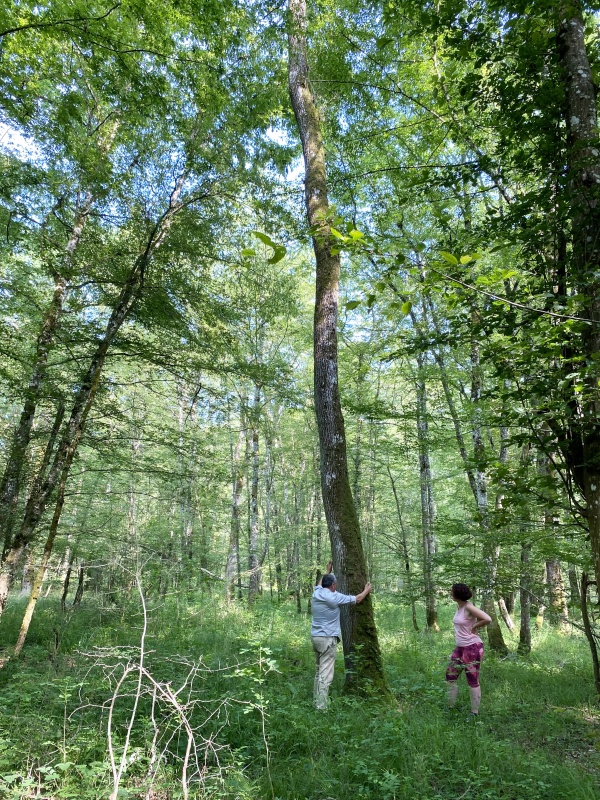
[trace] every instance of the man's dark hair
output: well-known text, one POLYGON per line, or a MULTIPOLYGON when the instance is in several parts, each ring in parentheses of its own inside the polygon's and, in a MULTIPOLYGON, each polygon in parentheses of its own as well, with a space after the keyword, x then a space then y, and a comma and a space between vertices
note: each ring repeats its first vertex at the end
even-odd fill
POLYGON ((470 600, 472 598, 473 594, 468 585, 461 583, 454 583, 451 590, 453 598, 457 600, 466 601, 470 600))
POLYGON ((324 575, 322 579, 321 584, 323 588, 327 588, 333 585, 336 581, 335 575, 331 573, 324 575))

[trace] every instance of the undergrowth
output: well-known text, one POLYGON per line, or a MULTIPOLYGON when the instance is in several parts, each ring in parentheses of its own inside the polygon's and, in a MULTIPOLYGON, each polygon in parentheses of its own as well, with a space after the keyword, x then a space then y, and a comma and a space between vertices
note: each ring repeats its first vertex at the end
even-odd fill
MULTIPOLYGON (((456 711, 446 710, 443 675, 452 643, 450 604, 441 611, 442 634, 412 631, 408 614, 392 596, 376 598, 376 615, 392 699, 380 702, 343 696, 343 662, 339 656, 328 713, 316 712, 311 705, 313 659, 309 639, 309 619, 290 602, 275 606, 265 597, 251 612, 240 606, 226 607, 216 596, 199 595, 149 601, 142 675, 139 668, 143 614, 135 596, 126 608, 104 608, 90 596, 77 612, 62 613, 55 599, 41 601, 21 658, 7 661, 0 671, 0 797, 8 799, 108 798, 117 786, 119 797, 173 800, 180 797, 234 800, 299 800, 373 798, 380 800, 558 800, 595 800, 600 794, 600 723, 587 644, 577 631, 565 636, 547 627, 535 632, 531 656, 516 656, 516 642, 507 634, 512 653, 502 660, 487 651, 481 674, 483 698, 479 722, 468 721, 468 693, 463 682, 456 711), (120 764, 123 773, 115 785, 115 770, 120 764), (108 745, 108 732, 112 735, 113 764, 108 745)), ((12 602, 0 626, 4 645, 15 641, 24 603, 12 602)))

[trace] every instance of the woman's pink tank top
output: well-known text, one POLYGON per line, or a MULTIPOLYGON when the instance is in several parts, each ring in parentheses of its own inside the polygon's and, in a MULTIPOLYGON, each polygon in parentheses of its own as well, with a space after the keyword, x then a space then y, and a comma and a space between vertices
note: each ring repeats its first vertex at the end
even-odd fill
POLYGON ((458 608, 453 619, 455 631, 456 646, 463 647, 482 642, 479 636, 471 633, 471 629, 477 620, 463 607, 458 608))

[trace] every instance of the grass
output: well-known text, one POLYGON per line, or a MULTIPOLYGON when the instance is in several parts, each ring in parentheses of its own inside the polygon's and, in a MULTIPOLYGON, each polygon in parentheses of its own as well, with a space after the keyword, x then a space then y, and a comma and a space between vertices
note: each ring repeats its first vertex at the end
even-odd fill
MULTIPOLYGON (((393 701, 360 700, 342 695, 343 672, 340 654, 328 714, 315 712, 311 705, 313 658, 309 642, 309 622, 291 603, 276 607, 266 599, 251 612, 242 607, 224 608, 218 599, 199 595, 191 600, 150 603, 146 664, 157 686, 179 689, 196 663, 193 686, 179 694, 183 712, 206 742, 203 782, 192 782, 188 797, 240 800, 299 800, 373 798, 380 800, 459 800, 471 797, 496 800, 593 800, 600 796, 600 718, 593 691, 592 672, 586 642, 579 634, 562 635, 546 627, 536 633, 530 657, 515 656, 516 643, 507 635, 512 654, 502 660, 487 651, 481 674, 483 698, 479 722, 468 722, 468 692, 462 678, 458 707, 452 713, 445 708, 444 669, 452 644, 450 604, 441 610, 442 634, 412 632, 408 614, 392 597, 378 598, 376 614, 393 701)), ((142 620, 138 606, 105 610, 88 597, 85 606, 65 619, 54 599, 41 603, 20 661, 8 661, 0 673, 0 798, 107 798, 113 788, 107 746, 108 703, 124 667, 136 659, 142 620)), ((154 702, 150 690, 140 699, 119 796, 157 800, 183 797, 180 772, 186 744, 180 717, 167 703, 154 702), (157 727, 166 746, 152 762, 152 736, 157 727), (147 776, 158 766, 151 792, 147 776)), ((122 688, 114 708, 113 731, 117 756, 124 744, 138 675, 134 673, 122 688)), ((8 608, 1 628, 4 642, 14 642, 24 605, 16 601, 8 608)))

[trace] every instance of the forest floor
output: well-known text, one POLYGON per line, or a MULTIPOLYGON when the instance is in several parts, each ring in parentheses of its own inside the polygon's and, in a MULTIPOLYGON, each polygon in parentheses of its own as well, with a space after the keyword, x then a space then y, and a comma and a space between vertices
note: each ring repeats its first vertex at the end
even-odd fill
MULTIPOLYGON (((329 713, 311 709, 313 659, 309 639, 309 617, 297 613, 291 600, 278 605, 263 597, 252 612, 236 606, 229 609, 213 595, 188 594, 185 598, 148 598, 145 638, 140 656, 144 621, 139 598, 124 609, 104 608, 89 595, 80 608, 62 614, 55 599, 41 601, 21 658, 7 660, 0 672, 0 797, 4 800, 117 797, 156 800, 223 798, 230 800, 418 800, 596 800, 600 795, 600 712, 595 701, 591 663, 586 641, 576 629, 565 636, 546 625, 535 632, 531 656, 516 656, 516 638, 505 634, 512 653, 501 659, 487 651, 481 674, 483 698, 479 721, 470 722, 467 688, 462 677, 458 706, 450 712, 445 705, 444 670, 453 644, 450 603, 441 606, 441 634, 412 631, 407 610, 391 595, 376 598, 376 616, 392 699, 361 700, 341 695, 344 668, 339 654, 329 713)), ((25 602, 15 601, 8 608, 0 630, 3 647, 15 641, 25 602)))

